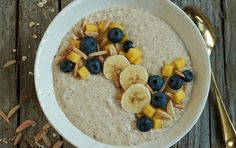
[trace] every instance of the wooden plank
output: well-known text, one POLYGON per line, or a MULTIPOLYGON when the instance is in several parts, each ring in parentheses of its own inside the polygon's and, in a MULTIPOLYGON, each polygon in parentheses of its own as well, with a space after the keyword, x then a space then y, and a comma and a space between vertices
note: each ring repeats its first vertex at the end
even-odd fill
MULTIPOLYGON (((68 5, 69 3, 73 1, 74 0, 61 0, 61 9, 62 9, 68 5)), ((64 142, 63 147, 66 148, 76 148, 74 146, 64 139, 63 140, 64 142)))
POLYGON ((225 28, 224 32, 225 50, 225 54, 226 74, 226 94, 224 98, 225 98, 226 108, 228 111, 229 115, 231 118, 235 128, 236 128, 236 90, 236 76, 235 78, 236 70, 236 41, 235 43, 236 36, 235 31, 236 33, 236 12, 235 14, 236 6, 236 1, 234 0, 225 0, 224 3, 225 17, 224 22, 225 28))
MULTIPOLYGON (((39 8, 37 5, 39 1, 20 0, 19 5, 19 15, 20 13, 19 20, 19 41, 20 57, 26 56, 28 59, 20 64, 20 76, 19 83, 20 95, 19 93, 20 101, 21 105, 22 103, 22 108, 20 114, 20 123, 28 119, 35 120, 36 126, 23 131, 24 139, 26 139, 31 143, 33 143, 33 136, 39 131, 40 131, 43 126, 47 121, 41 109, 36 96, 33 76, 28 73, 34 71, 34 62, 37 49, 39 43, 42 36, 48 25, 57 13, 58 11, 58 0, 48 0, 46 4, 45 4, 43 8, 39 8), (32 27, 29 27, 29 22, 34 21, 32 22, 37 23, 32 27), (34 35, 38 35, 36 39, 33 38, 34 35)), ((60 137, 56 138, 52 138, 52 131, 48 134, 51 140, 51 141, 55 142, 60 137)), ((20 147, 24 147, 28 146, 27 142, 23 141, 20 143, 20 147)))
MULTIPOLYGON (((0 60, 0 110, 2 110, 6 113, 8 113, 11 108, 18 104, 17 91, 17 76, 18 72, 17 71, 18 67, 19 66, 15 65, 7 69, 3 69, 3 66, 7 61, 12 60, 16 60, 16 53, 12 53, 12 49, 16 48, 16 44, 17 42, 16 38, 17 34, 14 32, 17 32, 17 2, 14 0, 1 0, 0 5, 0 60)), ((17 126, 17 114, 15 114, 11 119, 11 124, 9 124, 0 117, 0 139, 7 138, 11 138, 16 135, 15 134, 15 129, 17 126)), ((1 148, 10 147, 12 147, 1 142, 0 141, 0 146, 1 148)))

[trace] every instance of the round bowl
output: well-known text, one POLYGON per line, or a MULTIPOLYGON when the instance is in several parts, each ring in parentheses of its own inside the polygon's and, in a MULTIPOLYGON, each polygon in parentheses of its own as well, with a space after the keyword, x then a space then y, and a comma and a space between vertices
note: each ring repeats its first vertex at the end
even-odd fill
POLYGON ((210 62, 206 50, 206 46, 200 33, 188 16, 177 6, 170 1, 166 0, 98 0, 76 0, 71 3, 58 14, 51 23, 45 33, 38 48, 38 50, 35 65, 35 83, 37 95, 41 106, 46 116, 55 129, 66 139, 71 143, 77 147, 85 148, 89 147, 104 148, 114 148, 118 146, 104 144, 93 139, 84 134, 69 121, 59 106, 54 95, 52 69, 52 64, 54 56, 57 52, 61 41, 63 37, 81 18, 86 16, 93 12, 109 7, 134 7, 138 9, 143 9, 155 15, 157 15, 164 19, 178 34, 181 37, 187 48, 190 56, 192 60, 193 66, 196 76, 190 100, 182 117, 173 127, 157 139, 153 141, 129 147, 141 148, 142 147, 156 147, 157 144, 160 147, 168 147, 172 145, 182 138, 194 125, 197 121, 202 112, 206 102, 210 85, 210 62))

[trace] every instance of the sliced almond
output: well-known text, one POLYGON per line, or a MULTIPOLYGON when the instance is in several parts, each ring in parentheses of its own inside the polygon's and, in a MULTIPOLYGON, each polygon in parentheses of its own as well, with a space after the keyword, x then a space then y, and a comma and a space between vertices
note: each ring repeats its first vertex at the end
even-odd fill
POLYGON ((16 64, 16 60, 11 60, 7 62, 4 64, 4 69, 12 66, 16 64))
POLYGON ((74 78, 77 78, 78 76, 78 72, 77 72, 79 64, 79 63, 78 61, 75 65, 75 66, 73 70, 73 74, 74 78))
POLYGON ((114 73, 112 75, 112 79, 114 84, 116 88, 120 88, 119 75, 120 74, 114 73))
POLYGON ((100 43, 102 43, 103 39, 104 41, 104 36, 102 34, 98 34, 100 35, 96 36, 96 40, 100 43))
POLYGON ((86 37, 85 36, 84 32, 82 28, 80 28, 78 32, 78 35, 82 38, 86 37))
POLYGON ((110 46, 110 47, 109 51, 111 56, 116 55, 117 55, 117 53, 116 49, 114 45, 110 46))
POLYGON ((51 123, 47 122, 49 123, 47 123, 43 126, 43 130, 47 130, 46 131, 52 126, 51 123))
POLYGON ((88 36, 96 37, 96 36, 100 34, 98 32, 86 31, 85 30, 85 35, 88 36))
POLYGON ((120 45, 119 44, 115 44, 116 51, 119 52, 120 50, 120 45))
POLYGON ((104 24, 103 29, 103 30, 107 30, 112 21, 110 20, 109 20, 104 24))
POLYGON ((98 43, 97 46, 97 51, 100 51, 100 47, 98 43))
POLYGON ((186 105, 182 104, 173 103, 173 106, 176 108, 180 109, 184 109, 186 107, 184 106, 186 105))
POLYGON ((106 38, 104 38, 100 45, 100 47, 102 47, 109 43, 109 40, 106 38))
POLYGON ((68 47, 63 49, 59 54, 59 56, 63 57, 67 55, 71 50, 72 52, 73 46, 72 45, 68 46, 68 47))
POLYGON ((38 142, 42 140, 43 136, 45 136, 47 134, 48 130, 40 130, 34 138, 35 142, 38 142))
POLYGON ((59 148, 63 145, 63 141, 59 140, 51 147, 54 148, 59 148))
POLYGON ((45 135, 44 134, 43 139, 44 143, 49 147, 53 146, 52 145, 52 144, 49 138, 45 135))
POLYGON ((7 118, 10 119, 17 111, 20 107, 20 105, 17 105, 11 109, 7 115, 7 118))
POLYGON ((185 75, 180 71, 176 69, 174 69, 175 74, 183 78, 185 78, 185 75))
POLYGON ((154 95, 154 91, 152 89, 148 84, 147 82, 145 85, 148 89, 152 95, 154 95))
POLYGON ((164 83, 161 89, 160 88, 160 92, 163 92, 167 86, 167 85, 169 81, 169 77, 167 78, 166 78, 164 83))
POLYGON ((79 50, 78 48, 74 47, 73 48, 74 53, 75 52, 86 60, 88 59, 86 58, 88 58, 86 54, 79 50))
POLYGON ((82 24, 81 28, 84 30, 85 27, 88 22, 88 18, 86 17, 85 17, 82 24))
POLYGON ((178 91, 176 90, 174 90, 168 87, 167 87, 163 90, 166 92, 168 92, 174 94, 178 91))
POLYGON ((167 113, 170 114, 174 119, 175 117, 175 111, 174 110, 173 103, 170 99, 167 104, 167 113))
POLYGON ((59 65, 60 64, 65 60, 66 56, 61 57, 63 56, 56 56, 54 59, 56 64, 59 65))
POLYGON ((160 109, 157 109, 157 114, 158 114, 165 119, 169 120, 172 119, 172 116, 166 112, 160 109))
POLYGON ((14 146, 16 146, 21 140, 23 136, 23 134, 22 133, 18 133, 14 141, 14 146))
POLYGON ((98 56, 99 61, 103 64, 105 60, 106 59, 102 56, 98 56))
POLYGON ((108 54, 108 52, 104 50, 96 52, 94 52, 90 54, 89 53, 89 57, 101 56, 104 55, 108 54))
POLYGON ((10 124, 10 122, 7 116, 4 112, 0 110, 0 115, 6 122, 10 124))
POLYGON ((25 121, 18 126, 16 130, 17 134, 18 133, 31 126, 33 125, 31 124, 35 123, 31 120, 27 120, 25 121))

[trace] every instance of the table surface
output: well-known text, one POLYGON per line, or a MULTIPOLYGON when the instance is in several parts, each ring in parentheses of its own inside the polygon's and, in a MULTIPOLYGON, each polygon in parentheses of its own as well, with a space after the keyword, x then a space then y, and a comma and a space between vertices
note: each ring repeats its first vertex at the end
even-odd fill
MULTIPOLYGON (((33 137, 42 127, 47 121, 39 105, 35 92, 33 75, 35 55, 41 38, 48 25, 60 10, 73 0, 49 0, 43 8, 38 8, 37 3, 41 0, 1 0, 0 3, 0 86, 0 109, 6 113, 12 108, 18 104, 22 105, 17 113, 11 118, 11 125, 0 117, 0 148, 13 147, 12 142, 5 144, 8 140, 16 135, 15 131, 19 124, 28 119, 35 121, 36 125, 23 131, 23 138, 17 147, 35 147, 33 137), (8 60, 17 60, 16 64, 6 69, 2 68, 8 60), (29 27, 31 21, 39 24, 29 27), (16 52, 12 51, 16 48, 16 52)), ((236 65, 236 0, 171 0, 182 8, 188 5, 192 5, 200 7, 206 14, 214 25, 218 40, 214 52, 212 53, 211 60, 214 73, 227 110, 233 122, 234 126, 236 126, 236 65)), ((204 110, 199 120, 189 133, 172 147, 192 147, 197 148, 202 147, 206 148, 210 147, 219 148, 223 148, 223 143, 220 125, 215 106, 213 94, 210 94, 204 110)), ((47 135, 53 144, 58 140, 64 141, 63 147, 68 148, 74 147, 57 134, 52 127, 47 135)))

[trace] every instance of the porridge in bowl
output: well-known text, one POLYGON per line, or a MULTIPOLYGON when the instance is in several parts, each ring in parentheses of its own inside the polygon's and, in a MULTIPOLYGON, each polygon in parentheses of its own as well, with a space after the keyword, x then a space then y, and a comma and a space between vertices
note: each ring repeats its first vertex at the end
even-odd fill
POLYGON ((177 34, 164 20, 145 11, 132 8, 109 8, 94 13, 79 21, 64 37, 53 63, 54 92, 60 106, 67 117, 73 124, 85 134, 103 143, 115 145, 135 145, 154 140, 163 134, 166 130, 170 130, 181 117, 184 111, 186 105, 191 96, 192 85, 192 63, 185 46, 183 42, 177 34))

